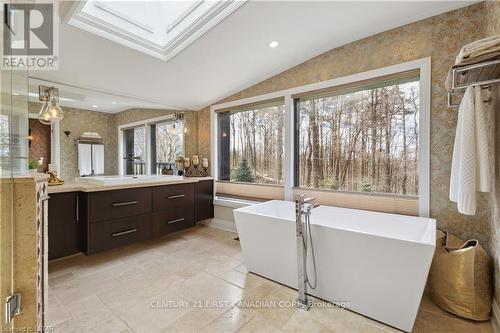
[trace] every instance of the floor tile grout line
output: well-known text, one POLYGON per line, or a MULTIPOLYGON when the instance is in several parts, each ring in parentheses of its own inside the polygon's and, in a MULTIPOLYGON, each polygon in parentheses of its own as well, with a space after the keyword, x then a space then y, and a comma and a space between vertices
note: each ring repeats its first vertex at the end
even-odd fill
POLYGON ((100 295, 95 294, 95 295, 106 308, 120 321, 133 333, 135 333, 135 330, 132 329, 126 321, 121 318, 121 316, 120 316, 111 309, 106 302, 103 301, 99 296, 100 295))

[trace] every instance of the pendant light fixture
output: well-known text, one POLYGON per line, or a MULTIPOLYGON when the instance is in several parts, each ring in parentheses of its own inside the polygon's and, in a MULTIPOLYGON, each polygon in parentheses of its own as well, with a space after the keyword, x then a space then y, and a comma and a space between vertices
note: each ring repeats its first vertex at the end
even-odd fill
POLYGON ((58 88, 39 85, 39 100, 43 102, 41 110, 38 114, 38 118, 40 122, 46 125, 50 125, 55 123, 63 119, 63 111, 59 105, 59 96, 58 88))

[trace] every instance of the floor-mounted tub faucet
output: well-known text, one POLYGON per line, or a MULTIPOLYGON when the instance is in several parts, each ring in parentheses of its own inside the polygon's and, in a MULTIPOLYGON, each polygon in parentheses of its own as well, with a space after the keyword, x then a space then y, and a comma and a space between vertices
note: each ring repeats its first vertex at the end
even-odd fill
POLYGON ((310 223, 310 216, 312 209, 318 207, 320 204, 316 204, 314 198, 306 198, 304 194, 299 194, 295 201, 296 223, 297 256, 298 288, 298 293, 297 306, 302 309, 308 310, 310 306, 307 293, 308 284, 313 289, 315 289, 317 281, 314 248, 312 242, 310 223), (308 277, 307 270, 307 251, 308 243, 310 243, 314 270, 314 283, 312 284, 308 277))

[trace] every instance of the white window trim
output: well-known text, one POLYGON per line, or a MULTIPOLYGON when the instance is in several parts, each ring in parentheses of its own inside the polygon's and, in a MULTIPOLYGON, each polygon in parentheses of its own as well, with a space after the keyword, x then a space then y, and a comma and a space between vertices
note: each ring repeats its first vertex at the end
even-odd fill
MULTIPOLYGON (((118 140, 118 175, 124 175, 123 160, 123 130, 138 127, 145 126, 146 150, 146 170, 145 174, 150 176, 151 172, 151 162, 150 158, 151 152, 151 125, 152 125, 170 120, 175 120, 175 114, 168 115, 134 122, 120 125, 117 130, 118 140)), ((185 138, 184 136, 183 145, 183 149, 185 153, 185 138)))
POLYGON ((428 217, 430 213, 430 108, 431 86, 431 58, 427 57, 411 61, 333 79, 256 96, 210 106, 211 120, 211 173, 214 178, 218 180, 218 142, 217 115, 216 110, 236 107, 252 103, 256 103, 278 98, 284 98, 285 108, 285 130, 284 184, 285 200, 292 200, 294 175, 293 174, 294 164, 293 155, 294 147, 293 100, 292 95, 298 94, 379 77, 417 69, 420 71, 420 89, 419 140, 419 193, 418 198, 419 216, 428 217))

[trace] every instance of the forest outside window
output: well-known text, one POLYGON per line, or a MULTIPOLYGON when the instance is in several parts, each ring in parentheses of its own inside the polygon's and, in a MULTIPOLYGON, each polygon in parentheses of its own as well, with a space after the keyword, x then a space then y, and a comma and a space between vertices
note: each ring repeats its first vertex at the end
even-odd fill
POLYGON ((276 101, 265 102, 250 106, 219 112, 217 116, 218 122, 218 155, 219 180, 244 183, 283 185, 284 128, 284 110, 283 99, 276 101))
POLYGON ((163 170, 173 168, 175 164, 175 159, 180 156, 184 156, 184 137, 185 129, 183 121, 168 121, 151 125, 151 174, 162 174, 163 170))
POLYGON ((296 157, 295 184, 302 188, 323 189, 356 192, 370 192, 410 196, 418 196, 419 168, 418 160, 419 156, 419 72, 414 71, 377 79, 372 79, 368 82, 360 83, 301 96, 295 98, 296 130, 296 142, 295 153, 296 157))

